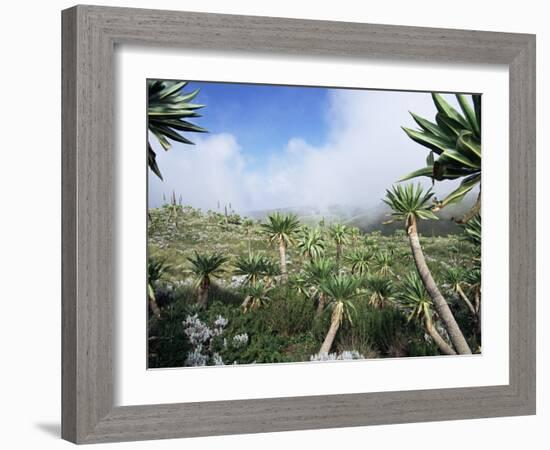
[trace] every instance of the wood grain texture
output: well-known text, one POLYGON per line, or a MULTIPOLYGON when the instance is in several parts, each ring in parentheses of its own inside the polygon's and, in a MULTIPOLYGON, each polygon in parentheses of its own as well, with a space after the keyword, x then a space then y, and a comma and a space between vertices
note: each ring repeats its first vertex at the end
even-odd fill
POLYGON ((73 442, 86 443, 262 432, 531 414, 535 413, 535 39, 532 35, 380 25, 85 6, 78 6, 63 12, 62 79, 63 129, 62 146, 63 262, 62 317, 63 389, 62 437, 73 442), (356 59, 368 58, 401 59, 416 61, 506 64, 510 74, 510 382, 504 386, 251 400, 113 407, 113 384, 112 351, 115 267, 113 249, 115 194, 112 165, 115 159, 113 112, 113 54, 115 44, 141 44, 176 47, 206 51, 223 50, 241 52, 356 59))
POLYGON ((108 36, 95 26, 84 8, 74 8, 64 13, 62 24, 63 46, 63 142, 63 223, 68 225, 63 231, 63 281, 67 288, 62 292, 63 328, 63 401, 71 405, 62 415, 62 436, 77 442, 81 441, 92 432, 97 423, 111 411, 113 402, 112 344, 113 259, 112 244, 113 191, 112 100, 112 45, 108 36))
POLYGON ((77 299, 76 280, 76 213, 77 207, 76 196, 76 135, 77 131, 76 112, 76 60, 77 62, 75 19, 76 10, 72 9, 62 15, 62 102, 63 117, 62 138, 62 288, 62 432, 62 436, 72 441, 76 440, 76 368, 77 353, 76 318, 77 299))

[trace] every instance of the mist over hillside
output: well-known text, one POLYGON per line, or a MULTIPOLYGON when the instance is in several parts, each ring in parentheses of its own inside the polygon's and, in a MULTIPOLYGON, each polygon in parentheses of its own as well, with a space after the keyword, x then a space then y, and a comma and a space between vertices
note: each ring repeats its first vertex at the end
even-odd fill
MULTIPOLYGON (((301 222, 313 226, 318 226, 322 220, 327 225, 334 223, 340 223, 350 226, 357 227, 364 232, 380 231, 383 235, 391 234, 398 229, 402 229, 404 225, 401 220, 390 224, 384 223, 391 219, 391 210, 384 202, 380 202, 376 205, 371 207, 363 207, 344 205, 331 205, 325 208, 321 208, 313 206, 293 207, 252 211, 246 212, 245 216, 262 221, 270 214, 277 212, 285 214, 295 214, 301 222)), ((440 220, 421 221, 419 225, 419 231, 424 234, 437 236, 451 234, 460 232, 460 227, 456 224, 455 219, 465 214, 473 204, 476 199, 473 195, 456 205, 450 205, 436 214, 440 220)))

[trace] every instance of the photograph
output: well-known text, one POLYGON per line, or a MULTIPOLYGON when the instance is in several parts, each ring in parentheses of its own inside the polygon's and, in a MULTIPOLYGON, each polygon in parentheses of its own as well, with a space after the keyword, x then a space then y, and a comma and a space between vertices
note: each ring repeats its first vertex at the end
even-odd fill
POLYGON ((453 450, 541 448, 549 439, 550 405, 550 334, 546 332, 549 263, 550 176, 546 177, 550 132, 550 29, 544 3, 527 0, 515 8, 494 0, 462 3, 452 9, 435 2, 303 2, 279 0, 135 1, 105 0, 98 4, 33 1, 4 3, 1 32, 4 44, 4 211, 2 248, 4 283, 2 409, 5 426, 0 439, 5 449, 67 450, 70 445, 92 445, 92 450, 259 450, 332 450, 343 445, 405 450, 425 450, 431 444, 453 450), (46 108, 31 125, 30 116, 37 105, 46 108))
POLYGON ((147 369, 282 363, 307 363, 384 358, 431 357, 481 354, 481 160, 482 94, 458 92, 431 92, 316 86, 297 86, 188 80, 147 79, 146 88, 147 215, 147 337, 147 369))

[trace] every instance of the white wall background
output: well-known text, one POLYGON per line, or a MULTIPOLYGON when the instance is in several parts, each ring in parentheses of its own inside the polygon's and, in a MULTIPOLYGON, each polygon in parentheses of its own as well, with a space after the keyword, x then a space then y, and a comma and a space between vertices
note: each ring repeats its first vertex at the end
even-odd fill
MULTIPOLYGON (((0 110, 2 127, 0 192, 2 196, 0 222, 0 262, 2 311, 0 325, 0 410, 2 427, 0 442, 3 448, 31 448, 54 449, 69 448, 70 444, 59 440, 60 393, 60 10, 73 5, 72 1, 56 0, 43 2, 35 1, 4 2, 0 19, 2 68, 0 72, 2 91, 0 110)), ((187 0, 121 1, 97 2, 106 5, 125 6, 379 23, 537 33, 538 165, 538 224, 541 231, 548 217, 548 203, 543 191, 548 191, 550 182, 542 180, 543 170, 549 161, 542 151, 548 144, 548 131, 542 127, 550 121, 550 95, 546 84, 549 80, 550 39, 545 2, 530 0, 520 2, 462 0, 456 8, 444 8, 440 0, 376 2, 358 2, 353 0, 302 2, 287 0, 268 0, 260 2, 252 0, 204 0, 191 2, 187 0)), ((549 360, 549 335, 541 326, 550 319, 548 310, 543 303, 545 295, 543 253, 550 251, 547 238, 540 232, 538 256, 538 416, 523 417, 281 433, 120 444, 116 448, 170 449, 185 445, 189 448, 213 449, 222 446, 231 449, 315 447, 320 450, 348 445, 354 447, 423 449, 429 444, 447 449, 482 448, 516 449, 524 447, 543 448, 548 439, 547 426, 550 419, 550 397, 544 368, 549 360)))

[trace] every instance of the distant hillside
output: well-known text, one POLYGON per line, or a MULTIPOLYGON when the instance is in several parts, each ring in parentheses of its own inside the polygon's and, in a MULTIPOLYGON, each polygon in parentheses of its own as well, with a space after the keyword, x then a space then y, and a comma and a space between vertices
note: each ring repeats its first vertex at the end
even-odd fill
MULTIPOLYGON (((332 205, 323 209, 311 206, 295 207, 250 211, 243 215, 259 220, 264 220, 270 213, 277 212, 297 215, 300 221, 309 225, 318 225, 320 221, 324 220, 326 224, 339 223, 357 227, 365 232, 379 231, 385 235, 391 234, 397 229, 403 227, 403 223, 399 222, 388 224, 383 224, 390 219, 391 209, 381 201, 378 205, 366 208, 342 205, 332 205)), ((419 231, 424 234, 437 236, 460 232, 459 226, 455 223, 454 219, 463 215, 474 202, 467 199, 457 205, 449 205, 436 215, 441 219, 437 221, 424 221, 419 224, 419 231)))

